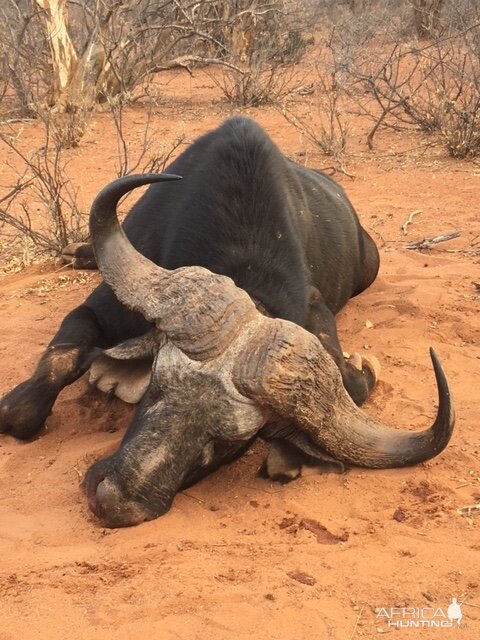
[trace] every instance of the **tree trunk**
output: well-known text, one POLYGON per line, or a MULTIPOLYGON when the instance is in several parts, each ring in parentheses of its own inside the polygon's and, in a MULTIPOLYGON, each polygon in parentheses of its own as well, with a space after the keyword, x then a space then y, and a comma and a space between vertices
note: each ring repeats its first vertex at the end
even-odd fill
POLYGON ((114 73, 111 65, 108 61, 102 41, 102 28, 98 25, 92 33, 88 44, 82 56, 79 60, 74 74, 69 85, 59 100, 68 109, 74 110, 78 109, 87 110, 93 109, 97 102, 105 102, 108 95, 116 95, 120 90, 120 84, 114 73))
POLYGON ((78 63, 78 56, 69 34, 68 27, 67 9, 66 4, 67 0, 36 0, 36 2, 45 12, 46 31, 52 58, 52 85, 49 100, 50 105, 54 105, 70 84, 78 63))
POLYGON ((78 56, 69 34, 67 0, 36 0, 37 4, 45 11, 45 24, 52 57, 52 85, 49 95, 49 105, 60 111, 91 110, 95 104, 108 94, 114 95, 120 91, 120 82, 113 72, 112 66, 107 60, 105 49, 102 43, 102 30, 104 26, 99 21, 93 32, 82 56, 78 56))

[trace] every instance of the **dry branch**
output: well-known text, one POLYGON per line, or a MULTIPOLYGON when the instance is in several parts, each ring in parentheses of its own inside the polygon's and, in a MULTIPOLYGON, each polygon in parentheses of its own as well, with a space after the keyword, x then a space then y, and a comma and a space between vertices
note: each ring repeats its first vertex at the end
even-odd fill
POLYGON ((421 214, 423 212, 420 210, 416 210, 414 211, 413 211, 409 214, 408 218, 402 226, 401 228, 403 232, 404 235, 407 235, 407 230, 409 225, 413 223, 413 218, 417 215, 421 214))
POLYGON ((416 242, 407 244, 405 246, 406 249, 413 250, 421 250, 430 249, 433 245, 451 240, 460 237, 461 233, 460 231, 456 231, 449 234, 441 235, 429 238, 425 238, 416 242))
POLYGON ((123 101, 109 99, 110 111, 115 129, 118 158, 117 173, 118 177, 129 175, 135 173, 159 173, 163 171, 169 161, 184 142, 185 138, 184 134, 177 136, 168 147, 157 142, 163 137, 152 127, 155 115, 153 103, 149 105, 148 113, 142 136, 142 145, 137 155, 134 158, 123 127, 123 113, 125 105, 123 101))

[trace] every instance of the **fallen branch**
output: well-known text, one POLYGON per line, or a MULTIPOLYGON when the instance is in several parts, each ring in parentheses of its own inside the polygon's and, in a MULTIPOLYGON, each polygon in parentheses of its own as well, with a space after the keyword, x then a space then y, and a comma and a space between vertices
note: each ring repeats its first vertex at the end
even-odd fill
POLYGON ((476 503, 476 504, 463 507, 459 509, 457 509, 457 513, 466 517, 470 517, 476 514, 480 514, 480 503, 476 503))
POLYGON ((404 248, 411 250, 416 250, 431 249, 432 245, 444 242, 460 237, 461 233, 460 231, 456 231, 449 234, 444 235, 440 235, 430 238, 425 238, 419 241, 412 243, 406 244, 404 248))
POLYGON ((155 64, 148 68, 148 74, 152 74, 177 68, 184 68, 188 73, 192 74, 191 65, 196 64, 221 66, 234 71, 241 75, 245 75, 245 71, 237 66, 225 60, 214 58, 210 58, 194 55, 183 55, 162 64, 155 64))
POLYGON ((13 124, 15 123, 32 122, 36 119, 32 117, 19 117, 17 118, 13 118, 0 120, 0 126, 13 124))
POLYGON ((310 95, 314 93, 315 89, 315 88, 312 82, 311 84, 302 86, 295 88, 292 90, 292 94, 305 95, 310 95))

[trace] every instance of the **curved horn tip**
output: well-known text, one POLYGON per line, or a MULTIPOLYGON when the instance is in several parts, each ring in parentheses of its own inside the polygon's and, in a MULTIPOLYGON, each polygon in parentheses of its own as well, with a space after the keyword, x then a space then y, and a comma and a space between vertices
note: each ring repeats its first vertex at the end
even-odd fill
POLYGON ((158 175, 163 177, 163 179, 168 180, 180 180, 184 177, 177 174, 160 173, 158 175))
POLYGON ((440 360, 431 346, 429 350, 435 374, 437 384, 439 399, 437 418, 433 426, 434 436, 436 440, 435 447, 435 454, 440 453, 447 445, 452 435, 455 424, 455 409, 454 404, 449 387, 447 378, 444 372, 440 360))
POLYGON ((184 177, 177 174, 163 173, 131 173, 117 178, 107 185, 103 191, 108 190, 113 186, 120 185, 126 185, 130 191, 138 187, 156 182, 171 181, 181 180, 184 177))
POLYGON ((429 351, 438 385, 439 389, 441 389, 450 396, 450 392, 447 378, 445 374, 441 363, 434 349, 430 346, 429 351))
POLYGON ((135 183, 138 180, 144 180, 147 184, 156 182, 169 181, 174 181, 183 179, 183 177, 177 174, 163 173, 143 173, 137 174, 133 173, 125 176, 120 177, 117 182, 122 182, 126 180, 130 180, 135 183))

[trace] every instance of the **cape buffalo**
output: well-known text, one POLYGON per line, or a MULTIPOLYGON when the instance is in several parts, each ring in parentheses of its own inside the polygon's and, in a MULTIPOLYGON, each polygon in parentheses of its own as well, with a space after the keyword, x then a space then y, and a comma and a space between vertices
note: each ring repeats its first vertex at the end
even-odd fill
POLYGON ((60 391, 91 368, 92 380, 102 388, 115 390, 120 397, 140 404, 117 452, 89 468, 85 484, 90 507, 109 527, 128 526, 166 513, 177 491, 241 454, 258 435, 276 444, 263 469, 270 477, 293 478, 304 463, 351 464, 375 468, 411 465, 434 457, 448 444, 454 425, 454 411, 446 379, 436 355, 431 352, 439 395, 438 415, 432 427, 419 432, 386 428, 358 409, 376 382, 376 367, 358 357, 354 363, 345 360, 336 334, 335 315, 349 299, 367 288, 376 277, 380 259, 373 241, 366 233, 342 188, 327 176, 289 161, 255 122, 237 116, 195 142, 169 166, 168 174, 130 176, 118 179, 103 189, 92 205, 90 224, 94 257, 84 248, 83 260, 97 263, 105 282, 65 318, 31 378, 8 393, 0 403, 0 430, 22 439, 32 438, 43 425, 60 391), (116 214, 117 202, 130 190, 152 183, 120 228, 116 214))

